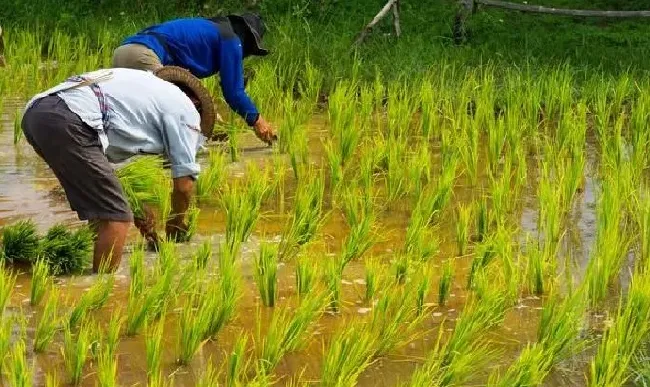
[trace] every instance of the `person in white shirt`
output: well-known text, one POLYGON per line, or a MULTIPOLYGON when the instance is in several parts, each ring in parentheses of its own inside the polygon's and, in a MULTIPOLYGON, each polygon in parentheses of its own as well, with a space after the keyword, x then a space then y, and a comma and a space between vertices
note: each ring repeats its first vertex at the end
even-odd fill
MULTIPOLYGON (((110 271, 118 268, 130 222, 134 220, 120 183, 111 165, 139 154, 162 154, 169 160, 173 180, 172 207, 173 216, 166 224, 167 237, 174 238, 182 236, 187 229, 184 219, 192 194, 194 181, 201 170, 195 156, 207 134, 211 134, 214 124, 214 106, 209 93, 194 76, 184 69, 168 66, 153 72, 121 68, 97 71, 69 78, 66 82, 37 95, 28 102, 21 125, 26 139, 51 168, 63 187, 71 207, 82 220, 88 220, 97 233, 93 257, 93 270, 97 272, 106 259, 110 271)), ((138 226, 145 237, 156 237, 151 231, 138 226)))

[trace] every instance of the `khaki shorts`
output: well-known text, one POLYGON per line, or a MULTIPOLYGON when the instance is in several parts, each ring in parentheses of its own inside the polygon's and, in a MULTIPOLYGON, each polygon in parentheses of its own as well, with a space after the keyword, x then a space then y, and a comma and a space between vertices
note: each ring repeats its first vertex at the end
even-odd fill
POLYGON ((143 45, 137 44, 127 44, 120 46, 114 51, 113 60, 113 67, 118 68, 129 68, 134 69, 155 71, 163 66, 160 60, 154 51, 143 45))

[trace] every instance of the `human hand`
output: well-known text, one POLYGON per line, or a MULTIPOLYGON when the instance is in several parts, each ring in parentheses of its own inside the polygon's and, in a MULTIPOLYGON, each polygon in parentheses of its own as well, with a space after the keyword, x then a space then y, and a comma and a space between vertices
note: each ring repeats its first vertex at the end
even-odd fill
POLYGON ((254 127, 256 136, 262 141, 268 145, 272 145, 274 141, 277 141, 277 136, 271 125, 260 116, 254 125, 254 127))

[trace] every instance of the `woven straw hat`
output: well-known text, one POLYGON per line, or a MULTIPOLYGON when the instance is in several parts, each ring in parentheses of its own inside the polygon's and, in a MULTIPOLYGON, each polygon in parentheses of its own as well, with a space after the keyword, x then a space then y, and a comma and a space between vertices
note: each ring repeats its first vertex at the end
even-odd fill
POLYGON ((215 121, 215 110, 213 101, 209 92, 201 83, 199 79, 183 68, 175 66, 166 66, 154 71, 156 76, 164 80, 187 88, 191 90, 199 100, 200 104, 198 108, 201 120, 201 131, 204 136, 208 138, 212 137, 215 121))

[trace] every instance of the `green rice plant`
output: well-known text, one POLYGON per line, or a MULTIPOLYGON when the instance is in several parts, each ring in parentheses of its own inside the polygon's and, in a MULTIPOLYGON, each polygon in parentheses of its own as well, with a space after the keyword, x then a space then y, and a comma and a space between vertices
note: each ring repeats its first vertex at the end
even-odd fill
POLYGON ((40 239, 37 233, 35 225, 32 220, 23 220, 2 228, 2 239, 3 257, 11 262, 15 261, 30 262, 37 258, 40 239))
POLYGON ((196 268, 201 269, 205 269, 212 258, 212 245, 210 240, 205 240, 199 247, 193 255, 194 261, 196 268))
POLYGON ((324 145, 326 155, 329 168, 330 176, 330 191, 336 194, 339 190, 344 177, 343 163, 340 157, 340 153, 336 152, 335 146, 332 140, 328 140, 324 145))
POLYGON ((352 83, 344 82, 339 82, 332 92, 329 97, 328 110, 331 125, 332 135, 337 146, 336 152, 341 163, 341 167, 347 165, 355 151, 363 135, 363 127, 357 124, 355 117, 356 85, 352 83))
POLYGON ((191 294, 186 304, 182 309, 178 323, 178 357, 177 362, 182 365, 188 365, 206 341, 205 336, 206 325, 208 320, 202 316, 209 313, 209 309, 202 307, 207 303, 206 298, 213 296, 207 292, 203 294, 191 294))
POLYGON ((416 284, 417 282, 416 291, 416 310, 417 316, 421 316, 425 309, 425 305, 426 299, 430 291, 431 283, 431 271, 428 266, 424 266, 416 275, 416 284))
POLYGON ((638 264, 647 269, 650 264, 650 193, 646 190, 640 194, 636 202, 637 202, 635 214, 636 221, 639 232, 639 250, 638 264))
POLYGON ((5 309, 11 298, 12 293, 16 283, 17 278, 17 274, 12 273, 10 269, 6 268, 4 261, 0 265, 0 312, 4 313, 5 309))
POLYGON ((326 260, 324 271, 324 278, 330 297, 330 302, 329 307, 332 311, 337 312, 340 310, 341 303, 342 281, 343 263, 340 257, 335 257, 326 260))
POLYGON ((191 240, 196 234, 198 230, 198 225, 200 210, 196 205, 197 204, 192 203, 189 207, 186 214, 187 220, 187 229, 185 233, 179 242, 187 242, 191 240))
POLYGON ((114 275, 109 275, 106 274, 98 276, 96 283, 91 286, 82 296, 76 305, 70 313, 68 324, 74 329, 89 312, 100 308, 107 303, 115 281, 114 275))
POLYGON ((480 300, 473 298, 469 300, 458 319, 455 327, 448 341, 443 344, 441 340, 445 325, 441 326, 436 344, 426 359, 424 364, 415 371, 411 380, 410 386, 439 386, 464 385, 469 377, 474 374, 476 369, 493 357, 494 353, 490 348, 490 340, 485 334, 503 322, 506 300, 504 296, 495 291, 490 291, 480 300))
POLYGON ((421 210, 427 204, 420 200, 416 205, 411 214, 406 232, 404 248, 404 255, 408 255, 420 261, 426 261, 438 252, 439 248, 439 242, 432 229, 428 227, 431 218, 429 214, 428 210, 421 210))
POLYGON ((252 232, 259 218, 262 197, 254 197, 248 188, 239 182, 235 182, 225 188, 221 198, 221 203, 226 215, 226 237, 230 249, 234 251, 240 244, 246 241, 252 232))
POLYGON ((591 364, 589 386, 616 386, 625 385, 629 377, 628 368, 638 350, 650 331, 650 275, 637 271, 631 280, 630 288, 626 300, 621 300, 616 318, 613 325, 606 332, 600 344, 596 355, 591 364))
POLYGON ((263 304, 268 307, 274 307, 278 292, 277 285, 278 251, 278 246, 262 243, 260 246, 260 251, 255 260, 255 275, 254 275, 263 304))
POLYGON ((458 248, 458 254, 461 256, 465 255, 468 242, 470 237, 470 229, 472 213, 472 208, 468 206, 464 206, 460 203, 457 208, 456 231, 456 240, 458 248))
POLYGON ((76 274, 81 272, 89 265, 94 244, 94 232, 87 226, 83 226, 72 233, 65 225, 59 224, 50 228, 41 242, 38 256, 47 261, 50 267, 50 272, 54 275, 59 275, 76 274))
POLYGON ((48 387, 58 387, 60 384, 59 380, 55 371, 53 374, 48 374, 46 375, 46 379, 45 386, 48 387))
POLYGON ((479 150, 479 142, 480 138, 479 129, 479 120, 472 120, 470 124, 465 128, 467 129, 461 131, 457 141, 457 148, 460 158, 463 162, 466 171, 470 179, 471 185, 476 185, 478 180, 479 150))
POLYGON ((419 314, 416 303, 419 283, 415 281, 407 287, 409 288, 400 289, 394 288, 387 291, 379 298, 372 311, 372 317, 370 321, 369 328, 372 333, 376 338, 374 356, 382 356, 393 350, 403 346, 420 336, 423 333, 418 329, 426 316, 423 314, 419 314), (411 285, 416 288, 410 288, 411 285))
POLYGON ((295 266, 296 287, 299 297, 302 298, 306 296, 312 289, 315 285, 317 270, 315 262, 302 255, 298 255, 296 259, 295 266))
POLYGON ((136 248, 131 254, 129 258, 129 262, 130 280, 129 289, 133 289, 133 294, 140 294, 144 290, 145 282, 144 259, 145 254, 144 249, 140 248, 136 248))
POLYGON ((196 196, 199 201, 210 199, 216 195, 225 181, 226 175, 226 159, 225 155, 222 151, 211 149, 209 155, 208 167, 198 176, 196 183, 196 196))
POLYGON ((0 363, 4 362, 5 359, 9 353, 13 330, 15 319, 8 317, 4 317, 0 319, 0 363))
POLYGON ((310 329, 316 320, 320 317, 327 302, 327 297, 325 293, 321 292, 310 292, 301 302, 292 316, 287 308, 283 308, 275 311, 265 335, 263 339, 261 336, 261 328, 259 324, 260 319, 258 319, 257 340, 261 345, 258 351, 259 364, 264 374, 270 375, 273 370, 285 354, 295 351, 303 347, 307 340, 310 329))
MULTIPOLYGON (((289 146, 289 157, 295 179, 298 180, 302 179, 309 161, 309 153, 308 136, 304 133, 296 136, 289 146)), ((300 130, 304 132, 304 128, 300 130)))
POLYGON ((32 380, 33 374, 33 370, 27 363, 25 342, 21 339, 15 343, 11 352, 6 366, 7 368, 8 382, 15 387, 30 387, 34 384, 32 380))
POLYGON ((146 323, 148 318, 153 319, 159 319, 164 313, 167 307, 173 288, 173 280, 176 270, 175 268, 170 268, 162 272, 156 282, 150 288, 139 291, 136 287, 130 285, 127 303, 127 314, 125 323, 126 327, 125 332, 127 336, 133 336, 137 334, 146 323))
POLYGON ((150 383, 160 377, 160 373, 162 354, 162 341, 164 326, 164 320, 162 319, 157 322, 148 322, 145 328, 146 333, 145 336, 146 358, 147 370, 147 376, 150 383))
POLYGON ((22 115, 23 115, 21 110, 16 110, 15 114, 14 115, 14 132, 13 141, 14 145, 17 145, 23 137, 22 126, 21 124, 22 120, 22 115))
POLYGON ((55 288, 52 288, 47 299, 41 316, 35 330, 34 337, 33 349, 35 353, 43 352, 52 340, 60 326, 61 319, 58 313, 59 299, 59 290, 55 288))
POLYGON ((371 248, 375 241, 373 233, 375 221, 375 214, 372 199, 371 192, 365 191, 368 194, 364 194, 356 190, 347 190, 344 196, 344 212, 347 221, 350 227, 350 232, 343 243, 344 259, 346 263, 361 257, 371 248))
POLYGON ((176 245, 173 241, 169 240, 163 240, 158 243, 157 250, 157 260, 155 264, 154 270, 157 275, 161 275, 166 272, 173 269, 177 268, 180 264, 179 255, 176 245))
POLYGON ((440 279, 439 283, 438 296, 438 303, 440 306, 444 306, 450 294, 450 293, 454 278, 455 264, 454 260, 449 259, 444 262, 440 279))
POLYGON ((234 344, 233 349, 228 356, 227 362, 225 380, 225 385, 229 387, 236 387, 244 385, 244 378, 249 367, 249 362, 245 359, 248 336, 243 333, 238 336, 234 344))
POLYGON ((107 332, 101 335, 99 340, 101 344, 97 358, 97 375, 100 387, 112 387, 117 386, 117 370, 118 364, 117 351, 117 347, 120 337, 119 337, 124 318, 120 313, 113 313, 108 325, 107 332))
POLYGON ((285 260, 295 255, 300 247, 311 241, 314 238, 324 219, 323 208, 324 184, 324 179, 322 173, 312 172, 308 172, 309 177, 299 183, 297 188, 293 213, 286 226, 280 243, 279 250, 281 259, 285 260))
POLYGON ((493 261, 496 256, 496 253, 494 245, 494 236, 490 236, 490 238, 481 243, 477 245, 476 253, 474 256, 468 275, 467 288, 471 289, 474 285, 477 274, 484 269, 493 261))
POLYGON ((484 240, 488 234, 491 224, 491 219, 488 210, 487 200, 485 196, 480 200, 475 202, 476 208, 475 212, 476 214, 476 222, 477 234, 479 241, 484 240))
POLYGON ((52 287, 52 280, 47 262, 38 258, 32 268, 32 279, 30 287, 30 305, 35 306, 39 305, 48 288, 52 287))
POLYGON ((395 283, 402 284, 406 282, 407 275, 412 263, 411 262, 411 258, 408 254, 404 253, 399 253, 396 257, 392 264, 392 270, 394 273, 395 283))
POLYGON ((405 140, 403 141, 398 140, 386 142, 387 150, 385 150, 386 164, 385 182, 386 194, 387 195, 386 200, 390 203, 392 203, 403 197, 407 193, 408 183, 408 178, 406 170, 404 167, 406 150, 408 145, 405 140))
POLYGON ((64 340, 63 355, 66 369, 72 385, 79 385, 82 379, 83 368, 88 358, 89 350, 92 341, 91 338, 95 327, 90 320, 84 319, 79 325, 78 331, 75 337, 72 331, 73 327, 69 323, 64 325, 64 340))
POLYGON ((343 324, 344 329, 339 329, 335 334, 328 348, 324 350, 324 357, 321 375, 321 385, 325 387, 350 387, 355 386, 360 375, 372 364, 376 346, 376 336, 371 333, 366 324, 359 322, 353 322, 349 324, 343 324))
POLYGON ((370 304, 373 301, 382 281, 383 268, 379 259, 374 258, 370 258, 365 261, 365 285, 366 285, 364 298, 365 302, 370 304))
POLYGON ((420 108, 421 112, 420 125, 420 130, 421 134, 424 138, 429 139, 434 136, 439 129, 438 117, 437 100, 432 82, 429 77, 425 77, 422 81, 419 94, 420 98, 420 108))
POLYGON ((585 342, 580 340, 580 334, 587 305, 585 294, 582 289, 563 300, 558 297, 557 293, 553 293, 544 306, 539 326, 538 339, 536 343, 527 346, 520 354, 513 364, 508 368, 502 377, 492 373, 488 386, 506 386, 541 385, 550 372, 554 365, 578 352, 585 347, 585 342))
POLYGON ((487 131, 488 135, 488 169, 494 174, 496 174, 498 164, 501 159, 506 139, 506 127, 504 117, 500 117, 495 121, 490 121, 491 124, 489 130, 487 131))
POLYGON ((214 296, 208 297, 203 307, 204 311, 202 315, 205 322, 200 322, 205 326, 204 335, 204 339, 215 339, 217 335, 221 330, 235 315, 237 303, 240 297, 240 279, 236 264, 233 259, 228 256, 228 248, 222 245, 220 257, 220 276, 218 281, 212 281, 207 285, 206 293, 214 296))

